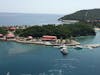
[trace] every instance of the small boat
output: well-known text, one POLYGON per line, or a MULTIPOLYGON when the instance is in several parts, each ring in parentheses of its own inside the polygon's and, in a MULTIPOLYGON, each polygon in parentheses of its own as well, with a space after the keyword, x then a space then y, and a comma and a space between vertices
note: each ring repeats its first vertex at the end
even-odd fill
POLYGON ((78 49, 82 49, 84 48, 80 45, 77 45, 73 48, 78 49))
POLYGON ((10 75, 10 72, 7 72, 7 75, 10 75))
POLYGON ((68 54, 67 46, 63 45, 61 49, 60 50, 63 55, 64 55, 68 54))
POLYGON ((59 49, 61 49, 65 47, 66 49, 66 45, 65 44, 61 44, 60 46, 59 44, 59 49))

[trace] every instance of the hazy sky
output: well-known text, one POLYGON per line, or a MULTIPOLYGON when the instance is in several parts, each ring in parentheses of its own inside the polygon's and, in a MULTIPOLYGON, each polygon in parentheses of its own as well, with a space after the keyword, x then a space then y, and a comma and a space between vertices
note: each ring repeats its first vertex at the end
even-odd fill
POLYGON ((100 8, 100 0, 0 0, 0 12, 14 12, 29 13, 44 13, 59 14, 67 14, 72 13, 78 10, 83 9, 87 9, 100 8))

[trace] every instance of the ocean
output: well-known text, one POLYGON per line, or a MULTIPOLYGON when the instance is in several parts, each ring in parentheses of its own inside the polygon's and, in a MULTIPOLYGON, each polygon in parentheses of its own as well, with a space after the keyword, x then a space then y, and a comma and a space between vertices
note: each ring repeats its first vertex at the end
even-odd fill
MULTIPOLYGON (((68 55, 64 56, 62 54, 58 48, 48 46, 44 46, 31 44, 23 44, 14 42, 4 41, 0 41, 0 75, 99 75, 100 73, 100 48, 96 48, 92 49, 85 48, 80 50, 75 49, 71 47, 68 47, 68 55)), ((96 31, 97 35, 95 36, 88 36, 76 38, 76 40, 80 42, 80 43, 84 45, 85 44, 100 44, 100 31, 96 31)))
POLYGON ((49 24, 59 24, 60 22, 58 20, 59 18, 63 16, 64 15, 50 14, 31 14, 17 13, 0 13, 0 23, 1 27, 3 25, 36 25, 49 24))
MULTIPOLYGON (((100 53, 100 48, 98 47, 99 48, 90 49, 86 48, 79 50, 75 49, 71 47, 68 47, 68 55, 64 56, 62 54, 58 48, 48 46, 44 46, 31 44, 26 44, 18 43, 10 41, 0 41, 0 75, 99 75, 100 73, 100 53)), ((33 24, 31 25, 40 24, 38 25, 45 24, 49 24, 47 23, 53 24, 54 22, 54 24, 58 23, 57 19, 62 15, 44 15, 46 16, 40 15, 36 15, 32 16, 33 14, 29 16, 30 15, 22 14, 16 14, 16 16, 14 12, 14 14, 6 14, 2 13, 4 14, 0 15, 0 24, 7 25, 24 25, 22 24, 29 25, 33 24), (21 17, 22 16, 24 17, 21 17)), ((76 40, 82 44, 82 45, 87 44, 100 44, 100 31, 96 31, 96 36, 85 36, 76 38, 76 40)))

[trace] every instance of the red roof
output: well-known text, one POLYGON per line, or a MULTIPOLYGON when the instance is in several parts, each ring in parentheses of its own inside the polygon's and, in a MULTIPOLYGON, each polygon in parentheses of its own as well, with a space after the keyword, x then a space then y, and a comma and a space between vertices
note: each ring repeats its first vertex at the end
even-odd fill
POLYGON ((58 38, 55 36, 50 36, 46 35, 48 36, 43 36, 43 38, 58 38))
POLYGON ((53 41, 57 39, 57 37, 55 36, 50 36, 46 35, 48 36, 44 36, 43 35, 42 40, 49 41, 53 41))
POLYGON ((30 39, 34 38, 32 36, 28 36, 29 40, 30 39))
POLYGON ((16 27, 10 27, 9 30, 16 30, 16 27))
POLYGON ((2 35, 4 34, 0 34, 0 37, 4 36, 2 35))
POLYGON ((15 37, 15 35, 10 33, 11 34, 7 34, 7 38, 8 37, 10 38, 15 37))

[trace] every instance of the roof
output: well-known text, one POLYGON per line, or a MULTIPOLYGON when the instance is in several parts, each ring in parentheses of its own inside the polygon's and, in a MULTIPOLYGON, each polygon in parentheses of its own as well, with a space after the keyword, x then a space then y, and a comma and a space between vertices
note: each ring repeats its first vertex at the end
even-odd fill
POLYGON ((55 36, 50 36, 46 35, 41 38, 58 38, 55 36))
POLYGON ((32 36, 28 36, 29 40, 30 39, 34 38, 32 36))
POLYGON ((4 36, 2 35, 4 34, 0 34, 0 37, 4 36))
POLYGON ((16 27, 10 27, 9 30, 16 30, 16 27))
POLYGON ((46 35, 42 37, 42 40, 49 41, 53 41, 57 39, 57 37, 55 36, 50 36, 46 35))
POLYGON ((55 41, 57 39, 54 39, 42 38, 42 40, 47 41, 55 41))
POLYGON ((12 37, 15 37, 15 35, 10 33, 5 36, 10 38, 12 37))

